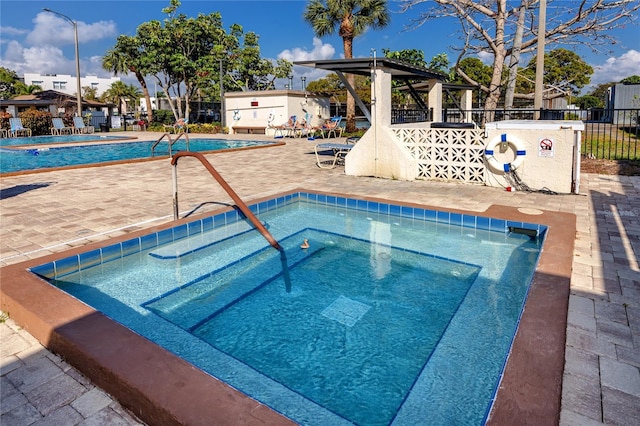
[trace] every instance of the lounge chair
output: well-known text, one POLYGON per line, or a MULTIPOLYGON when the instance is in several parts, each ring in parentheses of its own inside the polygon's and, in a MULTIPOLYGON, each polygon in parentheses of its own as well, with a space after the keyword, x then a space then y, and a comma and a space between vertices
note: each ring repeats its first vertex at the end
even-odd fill
POLYGON ((74 129, 65 125, 62 118, 52 118, 52 123, 53 127, 50 128, 51 134, 52 135, 58 135, 69 134, 69 135, 73 133, 74 129))
POLYGON ((10 125, 9 136, 11 137, 28 136, 32 136, 32 132, 30 128, 26 128, 24 127, 20 118, 16 117, 17 118, 10 118, 10 125))
POLYGON ((84 121, 82 117, 75 116, 77 117, 73 117, 75 133, 81 134, 89 134, 94 133, 95 130, 94 126, 88 126, 84 124, 84 121))
POLYGON ((172 125, 163 124, 163 127, 166 133, 176 133, 174 134, 183 133, 188 133, 188 120, 186 119, 181 119, 183 118, 179 119, 172 125))
POLYGON ((323 125, 315 128, 315 130, 319 131, 323 138, 328 138, 333 134, 334 137, 342 137, 343 128, 340 126, 342 119, 341 115, 327 119, 323 125))
POLYGON ((274 138, 293 137, 296 133, 297 116, 291 116, 287 122, 283 124, 279 125, 275 125, 269 124, 269 128, 274 130, 274 138))
POLYGON ((339 163, 344 163, 344 159, 348 153, 352 150, 359 138, 349 138, 346 143, 324 143, 316 144, 314 149, 316 157, 316 165, 321 168, 326 169, 334 169, 339 163), (320 155, 321 152, 327 152, 327 151, 332 153, 333 157, 329 160, 321 160, 320 155))

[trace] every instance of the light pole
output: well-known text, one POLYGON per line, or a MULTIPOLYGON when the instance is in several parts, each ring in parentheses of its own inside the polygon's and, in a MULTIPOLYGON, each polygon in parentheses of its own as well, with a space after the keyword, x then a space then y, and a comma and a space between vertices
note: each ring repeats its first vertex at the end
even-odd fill
POLYGON ((75 43, 75 59, 76 63, 77 85, 77 115, 81 117, 82 115, 82 105, 81 82, 79 53, 78 33, 77 22, 65 15, 47 8, 42 9, 46 12, 52 13, 64 19, 73 25, 74 29, 75 43))
POLYGON ((306 77, 304 75, 302 78, 301 76, 302 86, 302 90, 305 91, 306 91, 306 84, 305 86, 306 81, 306 77))
POLYGON ((226 108, 224 98, 224 93, 223 76, 224 78, 223 69, 223 62, 221 57, 219 60, 219 64, 220 94, 220 112, 221 124, 222 128, 226 127, 226 108))
POLYGON ((289 81, 288 90, 293 90, 293 75, 289 75, 288 77, 289 81))

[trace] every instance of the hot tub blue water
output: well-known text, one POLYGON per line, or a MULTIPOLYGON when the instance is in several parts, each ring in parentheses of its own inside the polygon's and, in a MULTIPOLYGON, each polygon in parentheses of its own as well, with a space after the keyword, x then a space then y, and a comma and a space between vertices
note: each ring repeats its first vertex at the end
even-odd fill
MULTIPOLYGON (((152 157, 151 150, 154 140, 144 142, 127 142, 108 144, 52 147, 25 149, 0 148, 0 173, 4 173, 90 164, 99 164, 122 160, 132 160, 152 157)), ((189 143, 189 150, 198 152, 230 149, 273 144, 273 142, 227 140, 222 139, 191 139, 189 143)), ((167 141, 163 141, 155 147, 155 156, 160 158, 168 156, 169 149, 167 141)), ((183 139, 173 144, 172 149, 174 153, 180 150, 186 150, 186 143, 183 139)))
POLYGON ((243 392, 302 424, 369 424, 373 425, 456 424, 482 424, 490 408, 535 269, 546 227, 537 225, 317 194, 297 193, 251 206, 285 250, 287 262, 283 265, 279 253, 233 211, 37 267, 31 270, 49 279, 53 284, 243 392), (510 227, 533 229, 540 235, 536 238, 509 232, 510 227), (311 247, 301 249, 302 240, 307 239, 311 247))

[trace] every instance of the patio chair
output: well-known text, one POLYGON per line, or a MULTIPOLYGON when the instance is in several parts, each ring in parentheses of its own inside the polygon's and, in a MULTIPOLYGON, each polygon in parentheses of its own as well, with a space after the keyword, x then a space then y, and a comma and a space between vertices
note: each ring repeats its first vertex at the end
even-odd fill
POLYGON ((344 159, 348 153, 352 150, 359 138, 349 138, 346 143, 324 143, 316 144, 314 149, 316 158, 316 164, 319 168, 328 169, 334 169, 339 163, 344 163, 344 159), (333 157, 329 160, 323 160, 319 157, 321 152, 331 152, 333 157))
POLYGON ((73 117, 75 133, 81 134, 90 134, 94 133, 95 129, 94 126, 88 126, 84 124, 84 121, 82 117, 75 116, 77 117, 73 117))
POLYGON ((32 132, 30 128, 25 128, 22 123, 21 118, 15 117, 17 118, 10 118, 10 124, 9 137, 29 136, 28 137, 32 136, 32 132))
POLYGON ((51 134, 51 135, 55 135, 72 134, 74 130, 72 128, 65 125, 62 118, 52 118, 52 126, 54 126, 50 128, 51 134))
POLYGON ((188 133, 188 121, 189 120, 180 118, 172 125, 163 124, 163 127, 166 133, 176 133, 174 134, 183 133, 188 133))
POLYGON ((341 126, 342 116, 335 116, 337 117, 332 117, 330 120, 330 124, 329 128, 327 132, 327 137, 331 137, 332 133, 334 138, 335 137, 341 137, 342 135, 343 129, 341 126))
POLYGON ((328 138, 333 134, 334 137, 341 137, 343 129, 340 125, 342 118, 341 116, 337 116, 326 120, 324 124, 315 128, 316 131, 319 131, 323 138, 328 138))

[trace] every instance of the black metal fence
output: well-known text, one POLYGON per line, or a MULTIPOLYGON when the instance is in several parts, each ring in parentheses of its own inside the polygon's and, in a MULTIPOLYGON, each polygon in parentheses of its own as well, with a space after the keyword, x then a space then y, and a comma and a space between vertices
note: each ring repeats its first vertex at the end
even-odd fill
POLYGON ((443 111, 444 122, 463 122, 465 117, 471 117, 473 122, 480 123, 508 120, 533 120, 538 116, 543 120, 579 120, 584 122, 585 129, 582 135, 582 143, 581 150, 583 154, 592 158, 619 160, 640 160, 640 108, 620 109, 595 109, 583 110, 573 109, 559 110, 543 109, 538 111, 531 109, 498 110, 487 112, 480 110, 461 111, 457 109, 445 109, 443 111))

